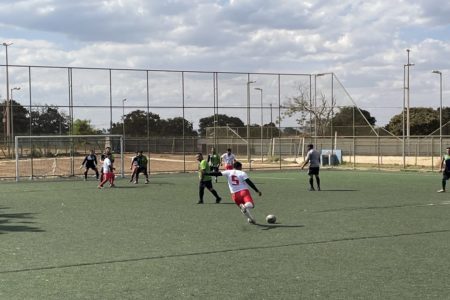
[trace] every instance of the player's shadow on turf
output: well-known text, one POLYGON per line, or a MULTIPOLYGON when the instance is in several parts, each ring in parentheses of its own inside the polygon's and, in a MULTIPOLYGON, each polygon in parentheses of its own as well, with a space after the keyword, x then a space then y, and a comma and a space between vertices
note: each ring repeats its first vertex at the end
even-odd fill
POLYGON ((272 224, 265 224, 255 223, 255 226, 262 227, 264 231, 265 230, 268 230, 278 228, 298 228, 305 227, 305 225, 300 225, 302 224, 297 225, 293 225, 277 224, 278 223, 272 224))
POLYGON ((22 224, 33 224, 35 223, 29 220, 34 218, 32 213, 0 213, 0 234, 4 234, 10 232, 45 232, 45 231, 37 227, 25 225, 22 224))

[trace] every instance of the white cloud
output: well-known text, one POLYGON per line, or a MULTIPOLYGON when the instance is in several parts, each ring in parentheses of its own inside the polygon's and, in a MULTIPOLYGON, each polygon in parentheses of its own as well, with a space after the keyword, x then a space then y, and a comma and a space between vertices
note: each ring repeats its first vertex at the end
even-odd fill
MULTIPOLYGON (((435 81, 428 71, 432 69, 441 69, 448 81, 450 46, 450 4, 439 1, 404 1, 326 0, 308 1, 286 0, 278 1, 232 0, 156 1, 134 0, 77 1, 61 0, 0 1, 0 39, 14 41, 10 54, 10 61, 15 64, 129 68, 206 70, 221 71, 311 73, 332 71, 342 80, 357 102, 376 107, 390 107, 402 97, 403 66, 406 62, 406 48, 411 48, 411 59, 415 64, 411 80, 418 103, 426 103, 427 96, 418 89, 432 93, 436 88, 435 81)), ((387 120, 382 109, 378 109, 379 119, 387 120)))

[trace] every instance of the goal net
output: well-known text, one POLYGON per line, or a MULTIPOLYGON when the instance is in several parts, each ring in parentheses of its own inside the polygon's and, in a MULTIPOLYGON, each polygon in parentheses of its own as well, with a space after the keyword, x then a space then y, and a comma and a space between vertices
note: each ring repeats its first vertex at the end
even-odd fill
POLYGON ((84 169, 81 165, 85 157, 92 149, 97 156, 98 168, 100 168, 100 157, 106 147, 110 147, 115 157, 114 167, 116 168, 116 174, 120 174, 124 178, 123 139, 122 135, 68 135, 64 136, 15 136, 15 143, 16 165, 16 181, 22 178, 24 178, 71 177, 83 175, 84 169))

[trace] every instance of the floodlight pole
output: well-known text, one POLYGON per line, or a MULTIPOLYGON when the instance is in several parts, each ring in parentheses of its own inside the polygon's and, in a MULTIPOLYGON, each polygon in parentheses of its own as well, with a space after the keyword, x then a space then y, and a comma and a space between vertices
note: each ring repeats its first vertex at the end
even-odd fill
POLYGON ((10 127, 11 133, 11 139, 14 140, 14 125, 13 120, 14 112, 13 107, 14 109, 14 105, 13 101, 14 101, 13 95, 13 91, 15 90, 19 90, 22 88, 18 87, 15 87, 10 89, 10 117, 11 123, 10 127))
POLYGON ((260 91, 260 100, 261 109, 260 107, 261 113, 261 130, 260 145, 261 159, 261 163, 263 163, 263 89, 261 88, 256 88, 254 89, 260 91))
POLYGON ((9 91, 10 93, 9 86, 9 71, 8 50, 8 46, 10 46, 14 43, 10 42, 3 42, 2 44, 5 48, 6 68, 6 90, 7 94, 6 99, 6 116, 5 120, 6 124, 6 131, 5 135, 7 139, 8 148, 8 152, 10 148, 9 146, 11 129, 10 128, 10 100, 10 96, 9 91))
POLYGON ((407 70, 407 75, 406 100, 406 106, 407 112, 406 110, 406 115, 407 137, 408 142, 409 144, 410 136, 410 66, 412 66, 415 64, 411 64, 410 61, 410 49, 406 49, 407 53, 407 66, 406 64, 407 70))
POLYGON ((408 64, 404 64, 404 80, 403 107, 403 166, 405 169, 406 165, 406 160, 405 156, 406 156, 405 133, 405 104, 406 106, 406 137, 408 144, 408 149, 409 151, 410 131, 410 115, 409 92, 409 67, 414 66, 414 64, 409 63, 409 49, 407 49, 408 53, 408 64))
POLYGON ((432 73, 438 74, 440 77, 440 117, 439 115, 440 121, 439 133, 440 147, 440 151, 444 150, 443 149, 442 140, 442 108, 443 110, 442 101, 442 72, 438 70, 433 70, 432 73))
POLYGON ((124 105, 127 100, 125 97, 123 100, 122 98, 122 107, 123 111, 122 112, 123 128, 123 136, 125 136, 125 118, 124 109, 124 105))
POLYGON ((251 169, 251 164, 250 145, 250 86, 251 84, 257 82, 255 81, 250 81, 250 74, 248 75, 247 86, 247 160, 249 164, 249 169, 251 169))

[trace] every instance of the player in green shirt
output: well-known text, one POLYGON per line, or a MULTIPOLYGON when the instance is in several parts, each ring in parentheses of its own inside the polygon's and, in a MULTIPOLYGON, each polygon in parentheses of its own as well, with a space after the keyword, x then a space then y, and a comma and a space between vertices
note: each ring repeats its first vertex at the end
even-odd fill
POLYGON ((210 166, 207 161, 203 157, 202 153, 199 153, 196 155, 196 159, 199 163, 199 167, 198 171, 199 177, 199 199, 198 204, 203 204, 204 191, 206 187, 216 198, 216 203, 220 203, 221 199, 221 198, 218 194, 213 188, 211 176, 207 175, 204 174, 206 173, 210 173, 210 166))
POLYGON ((450 176, 450 147, 447 147, 446 149, 447 153, 442 157, 440 171, 443 175, 442 180, 442 189, 437 192, 440 193, 447 191, 446 190, 446 181, 449 180, 450 176))
POLYGON ((137 156, 133 159, 133 164, 136 163, 137 165, 137 170, 135 175, 135 179, 134 183, 137 184, 138 184, 139 175, 141 172, 145 175, 146 179, 145 184, 147 184, 149 183, 147 170, 148 159, 144 154, 143 156, 143 151, 139 151, 137 156))
MULTIPOLYGON (((208 158, 207 160, 211 168, 211 171, 214 172, 219 172, 219 168, 221 160, 220 155, 218 155, 214 147, 212 147, 211 150, 210 155, 209 153, 208 158)), ((217 176, 215 176, 215 181, 217 184, 217 176)))

